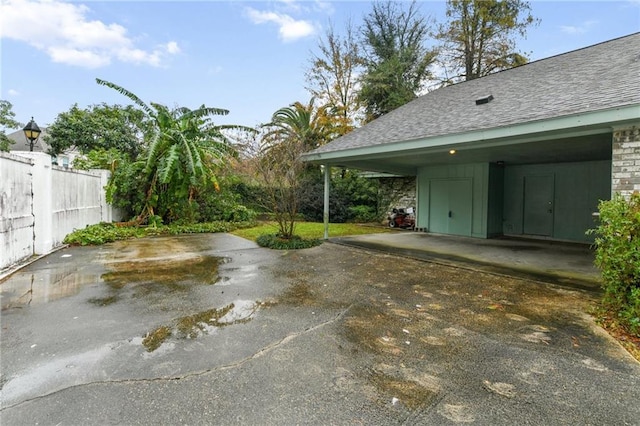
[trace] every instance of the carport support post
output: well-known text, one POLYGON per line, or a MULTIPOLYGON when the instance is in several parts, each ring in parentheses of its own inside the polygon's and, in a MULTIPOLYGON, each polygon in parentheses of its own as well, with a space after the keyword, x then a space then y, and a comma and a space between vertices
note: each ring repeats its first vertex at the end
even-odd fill
POLYGON ((324 238, 326 241, 329 237, 329 204, 330 182, 330 166, 325 164, 323 168, 324 168, 324 208, 323 212, 324 232, 324 238))

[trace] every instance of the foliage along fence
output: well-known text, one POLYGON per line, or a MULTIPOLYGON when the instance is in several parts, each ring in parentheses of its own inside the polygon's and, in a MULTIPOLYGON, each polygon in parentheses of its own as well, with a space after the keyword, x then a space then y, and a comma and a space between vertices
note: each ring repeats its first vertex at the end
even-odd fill
POLYGON ((83 171, 68 170, 51 164, 51 158, 48 154, 33 152, 14 152, 10 154, 0 152, 0 270, 35 255, 46 254, 62 244, 64 237, 75 229, 83 228, 87 225, 120 219, 118 212, 106 202, 105 187, 110 174, 107 170, 83 171))

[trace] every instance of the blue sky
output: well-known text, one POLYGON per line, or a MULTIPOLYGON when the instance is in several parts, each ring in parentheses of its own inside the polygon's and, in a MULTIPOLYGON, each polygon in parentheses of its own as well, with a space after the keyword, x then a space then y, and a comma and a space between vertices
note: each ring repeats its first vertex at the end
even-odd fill
MULTIPOLYGON (((66 111, 75 103, 82 107, 97 103, 126 104, 129 100, 111 89, 95 84, 96 77, 121 85, 139 96, 143 101, 195 108, 203 104, 230 110, 230 114, 214 121, 252 126, 268 121, 273 112, 298 100, 306 103, 310 96, 305 89, 304 73, 308 66, 312 51, 317 51, 318 40, 331 22, 338 33, 349 19, 357 26, 372 6, 370 1, 285 0, 278 1, 119 1, 2 0, 0 8, 0 99, 11 101, 18 121, 26 123, 32 115, 40 126, 50 125, 59 113, 66 111)), ((531 2, 533 16, 541 19, 540 25, 529 29, 527 38, 519 41, 518 48, 533 60, 540 59, 640 31, 640 0, 602 1, 535 1, 531 2)), ((444 23, 445 1, 419 1, 421 12, 444 23)))

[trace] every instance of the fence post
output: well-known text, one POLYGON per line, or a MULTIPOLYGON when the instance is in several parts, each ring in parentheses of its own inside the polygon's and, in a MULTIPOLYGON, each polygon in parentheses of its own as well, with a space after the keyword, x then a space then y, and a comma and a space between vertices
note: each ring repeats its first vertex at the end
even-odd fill
POLYGON ((52 192, 52 171, 51 158, 48 154, 36 152, 20 153, 21 156, 32 158, 34 161, 32 168, 32 189, 33 205, 32 209, 34 217, 34 254, 45 254, 49 252, 53 249, 53 234, 52 227, 53 207, 52 198, 54 195, 52 192))
POLYGON ((113 218, 113 210, 112 206, 107 203, 106 198, 106 187, 108 183, 110 174, 109 170, 96 169, 92 169, 91 172, 98 173, 100 176, 100 192, 101 218, 101 222, 112 222, 113 218))

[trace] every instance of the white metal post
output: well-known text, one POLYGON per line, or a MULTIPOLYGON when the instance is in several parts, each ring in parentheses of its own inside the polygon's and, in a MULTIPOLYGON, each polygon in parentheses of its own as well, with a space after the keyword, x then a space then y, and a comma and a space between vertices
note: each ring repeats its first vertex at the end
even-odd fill
POLYGON ((329 237, 329 204, 330 182, 330 166, 324 164, 324 209, 323 213, 324 229, 324 238, 326 241, 329 237))

